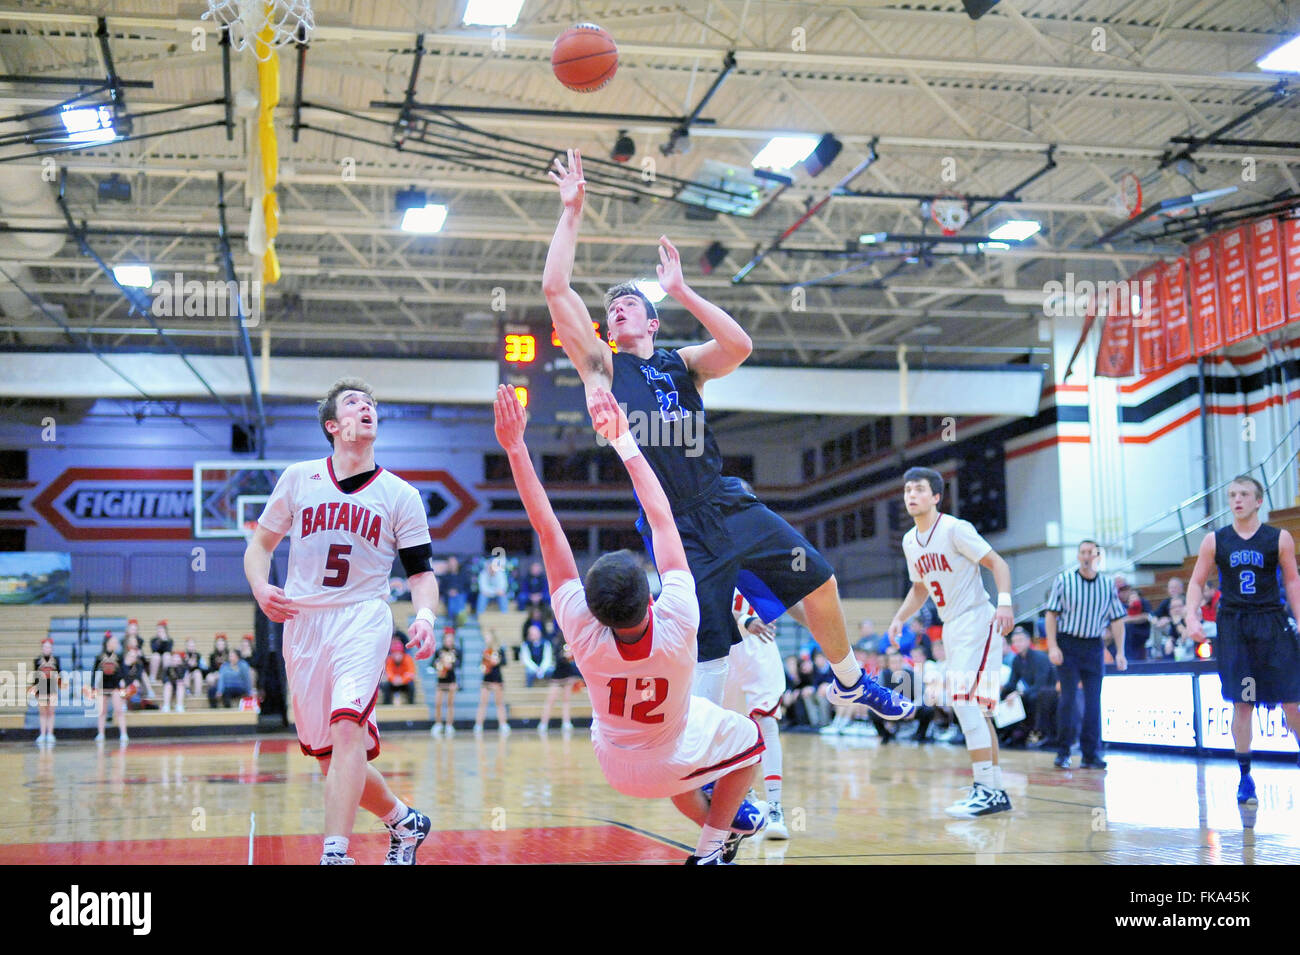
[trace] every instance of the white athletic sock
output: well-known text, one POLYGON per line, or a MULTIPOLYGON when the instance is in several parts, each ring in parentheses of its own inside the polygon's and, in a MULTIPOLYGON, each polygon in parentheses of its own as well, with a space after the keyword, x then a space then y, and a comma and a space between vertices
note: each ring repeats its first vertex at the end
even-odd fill
POLYGON ((324 843, 323 854, 328 855, 332 854, 337 855, 346 856, 350 840, 346 837, 339 837, 326 837, 324 843))
POLYGON ((775 801, 779 802, 781 798, 782 754, 779 725, 774 717, 764 716, 757 719, 766 748, 761 756, 761 765, 765 781, 766 798, 770 802, 775 801))
POLYGON ((723 705, 728 668, 728 661, 726 657, 715 660, 696 663, 691 694, 707 699, 719 706, 723 705))
POLYGON ((973 777, 975 782, 992 789, 1001 789, 999 774, 995 774, 995 768, 990 759, 972 763, 973 777))
POLYGON ((853 653, 850 651, 843 660, 831 664, 832 669, 840 684, 846 687, 851 687, 857 684, 863 672, 853 653))
POLYGON ((1003 790, 1004 788, 1002 773, 1000 765, 994 765, 992 768, 992 776, 993 782, 989 785, 996 790, 1003 790))
POLYGON ((396 799, 394 808, 387 814, 382 817, 382 820, 385 825, 391 827, 396 825, 404 819, 410 810, 400 799, 396 799))
POLYGON ((702 828, 695 854, 699 859, 704 859, 722 850, 725 842, 730 834, 729 830, 713 828, 706 823, 702 828))

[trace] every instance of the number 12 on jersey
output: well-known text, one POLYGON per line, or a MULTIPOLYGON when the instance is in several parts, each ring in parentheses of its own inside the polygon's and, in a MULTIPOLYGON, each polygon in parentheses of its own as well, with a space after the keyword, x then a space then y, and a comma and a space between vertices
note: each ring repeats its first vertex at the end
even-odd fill
MULTIPOLYGON (((637 722, 648 724, 656 724, 664 721, 664 714, 654 714, 654 710, 665 701, 668 693, 668 681, 664 678, 635 678, 634 691, 641 696, 641 700, 632 706, 629 718, 637 722)), ((609 715, 622 718, 628 717, 626 706, 629 680, 625 678, 613 678, 607 684, 610 690, 609 715)))

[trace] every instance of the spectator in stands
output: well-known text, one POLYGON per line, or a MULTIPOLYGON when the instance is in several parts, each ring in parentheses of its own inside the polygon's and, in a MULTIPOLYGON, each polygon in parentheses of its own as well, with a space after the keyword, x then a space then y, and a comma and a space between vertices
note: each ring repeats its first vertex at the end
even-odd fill
POLYGON ((860 622, 859 638, 854 645, 855 649, 869 650, 875 652, 878 648, 879 636, 876 631, 873 621, 865 619, 860 622))
POLYGON ((503 560, 498 556, 485 561, 478 575, 478 592, 476 612, 480 617, 489 603, 495 601, 501 614, 509 611, 509 579, 503 560))
POLYGON ((929 728, 936 714, 936 707, 926 699, 924 679, 925 668, 931 661, 926 648, 919 645, 913 647, 910 663, 912 672, 911 681, 913 694, 912 698, 917 704, 913 715, 916 721, 916 730, 913 738, 918 744, 931 742, 932 738, 929 734, 929 728))
POLYGON ((135 638, 137 645, 142 646, 143 642, 139 632, 139 627, 138 620, 134 618, 130 618, 127 623, 122 640, 122 647, 125 648, 127 642, 131 637, 135 638))
POLYGON ((1155 612, 1156 619, 1153 625, 1157 628, 1163 628, 1169 623, 1171 603, 1175 597, 1185 598, 1185 586, 1183 580, 1177 577, 1171 577, 1166 584, 1167 595, 1158 606, 1155 612))
POLYGON ((533 624, 528 627, 525 642, 521 645, 519 658, 525 669, 525 685, 531 687, 534 683, 550 679, 554 670, 554 653, 550 641, 546 640, 541 626, 533 624))
POLYGON ((410 593, 409 588, 404 578, 396 576, 389 578, 389 588, 388 599, 390 603, 396 602, 405 599, 409 599, 410 593))
POLYGON ((34 659, 31 692, 38 708, 39 734, 36 740, 37 745, 51 744, 55 743, 54 727, 57 698, 62 681, 60 659, 54 653, 54 641, 47 637, 42 641, 40 654, 34 659))
POLYGON ((550 600, 550 595, 543 565, 537 561, 531 561, 527 573, 520 576, 517 587, 516 597, 517 605, 520 610, 528 609, 532 605, 544 604, 549 606, 550 600))
POLYGON ((1195 659, 1195 643, 1186 635, 1185 604, 1184 597, 1178 596, 1170 600, 1168 621, 1159 634, 1160 656, 1180 661, 1195 659))
POLYGON ((138 636, 128 635, 125 639, 120 651, 123 658, 127 652, 134 650, 143 660, 144 656, 142 642, 138 636))
POLYGON ((502 675, 501 670, 505 663, 505 654, 498 644, 494 633, 490 630, 483 630, 484 646, 480 666, 482 681, 480 689, 480 699, 474 729, 474 733, 482 733, 489 695, 494 695, 499 730, 503 736, 511 732, 505 712, 502 675))
POLYGON ((897 642, 887 633, 881 636, 878 641, 876 649, 881 655, 896 652, 909 657, 913 647, 921 640, 924 630, 919 614, 909 619, 904 625, 897 642))
POLYGON ((257 659, 253 634, 244 634, 241 642, 241 646, 239 651, 241 659, 248 665, 250 674, 250 693, 255 693, 260 684, 259 678, 260 660, 257 659))
POLYGON ((1127 614, 1124 618, 1125 640, 1125 654, 1129 661, 1145 661, 1147 657, 1147 645, 1150 639, 1152 624, 1155 618, 1149 603, 1135 587, 1125 586, 1119 593, 1121 604, 1127 609, 1127 614))
POLYGON ((1014 747, 1027 745, 1048 748, 1055 748, 1055 717, 1058 703, 1056 670, 1045 652, 1033 649, 1030 637, 1023 627, 1016 626, 1011 635, 1011 646, 1015 655, 1009 678, 1000 691, 1001 700, 1019 696, 1026 713, 1025 720, 1004 728, 999 734, 1007 746, 1014 747))
POLYGON ((450 627, 444 629, 442 644, 433 659, 432 668, 437 677, 437 682, 434 715, 434 724, 431 729, 431 734, 436 737, 444 733, 448 736, 454 735, 454 701, 458 685, 458 673, 462 655, 456 639, 455 631, 450 627))
POLYGON ((552 640, 557 633, 556 625, 548 607, 536 605, 527 609, 528 615, 521 626, 520 637, 521 643, 527 640, 529 628, 535 625, 541 627, 545 639, 552 640))
POLYGON ((185 653, 169 651, 163 654, 161 677, 162 682, 163 712, 171 712, 174 698, 175 712, 184 712, 184 701, 188 671, 185 653))
POLYGON ((468 572, 461 567, 459 560, 454 554, 447 558, 444 571, 439 577, 439 592, 446 601, 447 614, 458 626, 463 624, 467 618, 467 605, 471 584, 468 572))
POLYGON ((947 673, 946 649, 943 640, 932 643, 932 659, 927 662, 922 677, 923 684, 930 695, 926 702, 935 708, 934 721, 937 739, 958 745, 964 745, 964 739, 951 707, 951 681, 947 673), (938 736, 940 729, 946 734, 942 737, 938 736))
POLYGON ((109 705, 113 707, 114 719, 119 731, 119 738, 124 742, 128 739, 125 718, 125 699, 119 691, 121 684, 123 658, 119 640, 107 631, 101 651, 96 658, 93 669, 96 674, 97 720, 98 732, 94 740, 101 743, 105 738, 105 725, 109 705))
POLYGON ((572 700, 581 676, 574 660, 572 652, 562 633, 558 633, 546 641, 552 647, 552 654, 555 661, 549 688, 539 723, 539 729, 544 732, 549 728, 550 714, 557 696, 561 697, 562 715, 561 730, 568 731, 573 729, 571 718, 572 700))
MULTIPOLYGON (((119 692, 123 696, 127 709, 145 709, 146 701, 155 696, 154 690, 148 676, 146 664, 143 655, 136 649, 132 648, 124 652, 122 665, 119 692)), ((126 739, 125 725, 123 725, 120 739, 126 739)))
POLYGON ((186 640, 186 648, 182 658, 185 671, 186 690, 193 695, 201 695, 203 691, 206 671, 206 663, 197 648, 197 643, 192 637, 186 640))
POLYGON ((1202 615, 1203 630, 1207 638, 1213 639, 1217 634, 1217 611, 1221 597, 1221 593, 1218 586, 1219 582, 1216 574, 1211 574, 1203 589, 1201 617, 1202 615), (1205 624, 1213 624, 1213 627, 1206 627, 1205 624))
POLYGON ((805 700, 815 725, 820 728, 831 721, 831 705, 829 701, 828 694, 833 673, 827 659, 819 649, 811 657, 811 677, 813 693, 805 700))
POLYGON ((218 632, 214 639, 214 647, 209 656, 205 680, 207 688, 210 707, 215 708, 217 697, 216 687, 220 670, 226 661, 229 653, 226 634, 218 632))
POLYGON ((786 686, 782 696, 783 720, 782 726, 783 730, 799 725, 809 725, 801 691, 800 657, 792 654, 784 658, 786 686))
POLYGON ((397 631, 390 644, 390 651, 385 660, 385 668, 384 677, 380 685, 383 705, 392 705, 396 695, 405 695, 408 703, 414 704, 415 700, 416 663, 414 659, 406 650, 405 645, 407 641, 404 633, 397 631))
POLYGON ((172 653, 175 644, 169 634, 167 620, 160 620, 156 626, 156 632, 150 643, 150 652, 148 658, 148 671, 151 679, 157 680, 164 664, 164 658, 172 653))
POLYGON ((216 686, 216 694, 224 707, 230 708, 234 702, 252 694, 253 684, 249 665, 236 650, 230 650, 225 661, 218 670, 218 676, 216 686))

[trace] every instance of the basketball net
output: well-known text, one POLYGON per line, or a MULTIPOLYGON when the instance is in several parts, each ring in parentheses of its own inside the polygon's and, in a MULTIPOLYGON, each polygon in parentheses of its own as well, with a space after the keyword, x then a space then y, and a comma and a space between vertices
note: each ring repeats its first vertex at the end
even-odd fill
POLYGON ((295 41, 308 42, 315 25, 310 0, 207 0, 208 10, 200 18, 211 19, 228 28, 231 45, 237 51, 251 49, 258 60, 266 61, 274 49, 295 41))
POLYGON ((940 228, 943 235, 949 237, 956 235, 969 220, 969 208, 967 202, 960 197, 936 197, 930 201, 930 214, 932 219, 940 228))

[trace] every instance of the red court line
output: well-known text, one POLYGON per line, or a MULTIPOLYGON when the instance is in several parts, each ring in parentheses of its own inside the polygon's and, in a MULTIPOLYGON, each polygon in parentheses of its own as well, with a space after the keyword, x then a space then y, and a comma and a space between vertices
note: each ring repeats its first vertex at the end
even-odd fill
MULTIPOLYGON (((484 864, 558 864, 656 862, 683 862, 684 851, 644 835, 613 825, 489 830, 453 830, 433 832, 418 853, 420 865, 484 864)), ((246 865, 249 845, 247 836, 210 838, 197 834, 191 838, 0 845, 0 864, 77 865, 246 865)), ((258 865, 317 864, 323 839, 318 835, 264 835, 255 838, 255 860, 258 865)), ((385 833, 367 833, 352 837, 349 853, 360 864, 382 864, 389 840, 385 833)))

